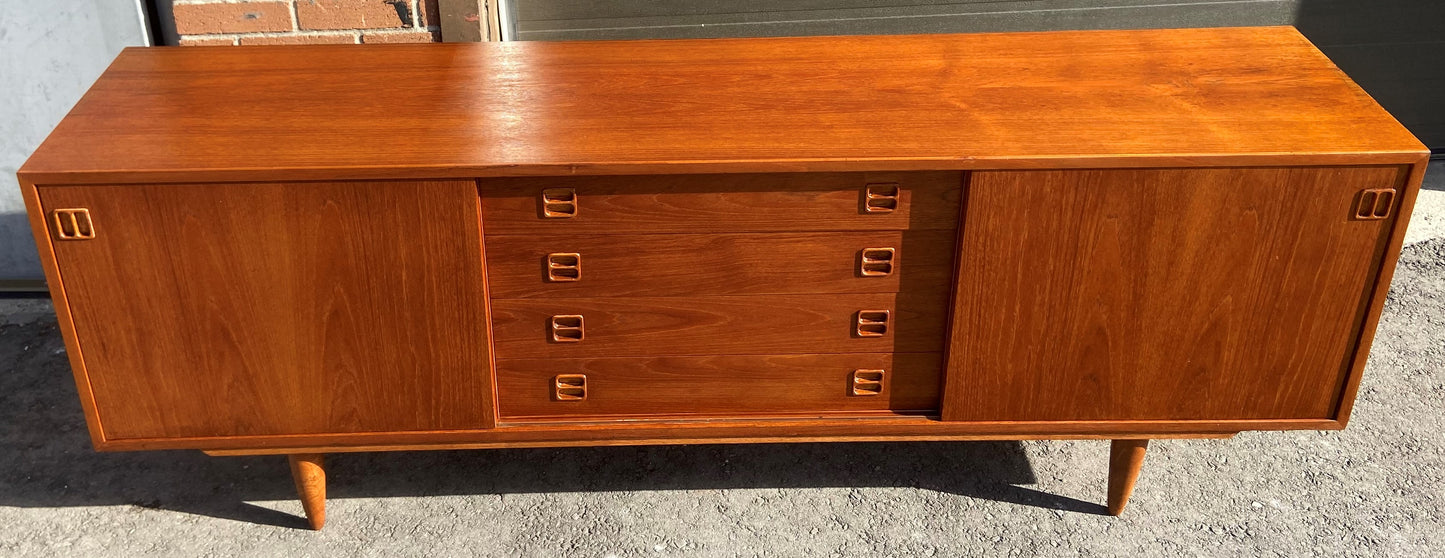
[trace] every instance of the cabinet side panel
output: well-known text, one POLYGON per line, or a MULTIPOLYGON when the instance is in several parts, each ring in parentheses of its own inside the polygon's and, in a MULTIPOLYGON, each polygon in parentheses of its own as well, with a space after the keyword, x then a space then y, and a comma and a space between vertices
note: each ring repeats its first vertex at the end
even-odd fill
POLYGON ((48 215, 56 209, 87 208, 94 227, 94 239, 52 241, 106 439, 199 437, 467 429, 488 426, 493 416, 478 206, 473 182, 434 182, 42 187, 38 193, 48 215))
POLYGON ((1019 172, 973 173, 960 247, 960 261, 943 414, 945 420, 1141 420, 1332 419, 1351 365, 1393 219, 1367 220, 1351 217, 1363 189, 1396 187, 1402 167, 1360 167, 1019 172))

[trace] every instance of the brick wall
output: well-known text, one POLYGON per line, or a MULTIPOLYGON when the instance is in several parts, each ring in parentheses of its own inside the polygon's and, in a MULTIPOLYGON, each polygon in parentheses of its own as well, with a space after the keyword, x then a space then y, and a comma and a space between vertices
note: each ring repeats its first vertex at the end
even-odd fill
POLYGON ((180 45, 230 45, 431 42, 440 41, 437 0, 174 0, 172 9, 180 45))

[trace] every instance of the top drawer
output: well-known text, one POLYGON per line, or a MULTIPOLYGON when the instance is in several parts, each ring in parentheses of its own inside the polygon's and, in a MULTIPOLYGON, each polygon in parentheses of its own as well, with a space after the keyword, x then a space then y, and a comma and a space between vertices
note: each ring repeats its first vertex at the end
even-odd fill
POLYGON ((480 182, 484 228, 487 234, 574 233, 652 233, 916 230, 955 229, 958 223, 963 173, 962 172, 808 173, 489 178, 480 182))

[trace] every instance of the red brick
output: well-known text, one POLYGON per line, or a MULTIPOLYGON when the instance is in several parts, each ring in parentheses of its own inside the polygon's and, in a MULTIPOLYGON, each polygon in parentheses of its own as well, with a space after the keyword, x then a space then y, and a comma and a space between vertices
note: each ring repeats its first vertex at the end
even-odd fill
POLYGON ((414 19, 410 9, 410 2, 406 0, 296 0, 296 9, 300 27, 309 30, 348 29, 408 28, 414 26, 414 19))
POLYGON ((177 33, 182 35, 247 32, 288 31, 293 29, 290 9, 285 2, 265 2, 190 4, 174 4, 173 9, 177 33))
POLYGON ((439 0, 421 0, 417 3, 419 12, 418 17, 421 26, 430 27, 440 26, 440 15, 439 0))
POLYGON ((301 35, 292 35, 245 37, 240 38, 240 45, 284 45, 307 44, 356 44, 356 38, 350 34, 331 34, 301 35))
POLYGON ((389 33, 363 33, 362 38, 362 42, 366 44, 397 43, 416 43, 439 42, 440 38, 433 33, 424 31, 417 31, 413 32, 389 33))
POLYGON ((219 37, 193 36, 191 37, 181 37, 179 40, 179 46, 229 46, 235 44, 235 40, 231 38, 219 37))

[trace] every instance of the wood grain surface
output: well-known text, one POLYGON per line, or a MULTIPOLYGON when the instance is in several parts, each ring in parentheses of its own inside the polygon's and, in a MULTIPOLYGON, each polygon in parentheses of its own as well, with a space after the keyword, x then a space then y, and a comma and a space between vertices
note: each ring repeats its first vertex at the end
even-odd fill
MULTIPOLYGON (((762 436, 743 438, 631 438, 620 440, 556 440, 513 442, 477 441, 473 442, 401 443, 366 445, 316 445, 280 448, 262 447, 238 449, 209 449, 200 451, 212 457, 230 456, 283 455, 302 451, 344 453, 400 451, 432 451, 575 447, 670 445, 802 443, 890 442, 949 442, 1035 440, 1111 440, 1119 438, 1107 435, 1052 432, 1030 435, 1004 434, 951 434, 874 436, 840 433, 828 436, 762 436)), ((1237 432, 1228 433, 1166 434, 1162 438, 1182 440, 1215 439, 1231 439, 1237 432)), ((1159 439, 1159 437, 1146 434, 1135 434, 1140 439, 1159 439)), ((552 426, 545 423, 533 422, 520 424, 552 426)))
POLYGON ((315 452, 305 454, 290 454, 288 460, 293 480, 309 526, 312 530, 319 530, 324 527, 326 520, 326 474, 324 466, 324 456, 315 452))
POLYGON ((805 294, 738 296, 649 297, 493 300, 492 321, 497 359, 732 354, 900 352, 942 352, 949 308, 945 284, 930 292, 854 294, 805 294), (581 315, 585 317, 585 339, 580 342, 556 343, 548 338, 548 319, 556 315, 581 315), (878 337, 861 337, 855 334, 855 317, 860 310, 891 310, 887 333, 878 337))
POLYGON ((637 421, 601 421, 500 423, 497 428, 487 430, 323 435, 265 436, 195 439, 131 440, 110 442, 101 448, 112 451, 154 449, 202 449, 213 452, 303 453, 313 451, 357 451, 410 448, 615 446, 664 444, 962 440, 1049 439, 1146 439, 1227 437, 1244 430, 1340 430, 1341 423, 1331 420, 1109 421, 1022 421, 945 422, 929 416, 888 414, 863 416, 763 417, 637 421))
POLYGON ((948 420, 1284 419, 1333 419, 1354 356, 1393 220, 1360 220, 1350 217, 1361 189, 1401 187, 1407 168, 1390 167, 1022 172, 974 173, 962 237, 943 419, 948 420))
POLYGON ((664 174, 712 172, 935 170, 989 168, 1092 168, 1126 166, 1229 166, 1415 162, 1426 149, 1292 27, 601 42, 523 42, 470 44, 269 46, 189 49, 125 49, 20 170, 28 182, 315 180, 593 174, 664 174))
POLYGON ((1109 466, 1107 507, 1110 515, 1117 516, 1121 515, 1133 491, 1139 475, 1148 446, 1148 440, 1113 440, 1111 446, 1109 466))
POLYGON ((483 217, 489 234, 767 232, 955 229, 958 223, 963 174, 956 172, 919 172, 911 173, 796 173, 591 177, 534 177, 481 180, 483 217), (543 218, 539 202, 543 189, 568 188, 576 192, 579 212, 571 218, 543 218), (865 191, 869 184, 896 186, 898 206, 889 212, 868 213, 862 208, 865 191))
POLYGON ((1392 228, 1379 273, 1376 278, 1365 319, 1361 329, 1360 341, 1340 400, 1339 408, 1334 418, 1343 424, 1348 423, 1358 391, 1391 284, 1394 271, 1401 253, 1415 203, 1422 187, 1425 173, 1429 165, 1429 159, 1422 157, 1417 163, 1409 167, 1408 172, 1401 184, 1392 228))
POLYGON ((891 411, 934 411, 938 404, 942 358, 939 353, 866 353, 854 354, 754 355, 568 359, 562 358, 498 360, 497 376, 499 410, 503 419, 516 421, 543 418, 657 418, 674 417, 772 415, 891 411), (558 374, 586 374, 587 399, 579 401, 556 401, 550 391, 551 379, 558 374), (851 372, 858 369, 885 369, 885 387, 879 395, 859 396, 849 394, 851 372))
POLYGON ((934 288, 947 284, 953 273, 955 231, 877 231, 869 232, 586 235, 488 235, 486 255, 491 292, 494 299, 651 296, 689 296, 701 294, 882 293, 934 288), (580 253, 582 277, 574 282, 548 282, 544 277, 546 256, 552 253, 580 253), (859 274, 860 251, 866 248, 895 248, 894 270, 889 276, 869 277, 859 274))
POLYGON ((449 182, 40 187, 43 208, 88 207, 96 228, 96 239, 51 242, 105 439, 333 433, 483 428, 493 423, 489 347, 477 199, 472 181, 449 182))

